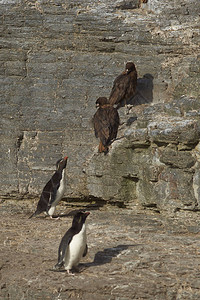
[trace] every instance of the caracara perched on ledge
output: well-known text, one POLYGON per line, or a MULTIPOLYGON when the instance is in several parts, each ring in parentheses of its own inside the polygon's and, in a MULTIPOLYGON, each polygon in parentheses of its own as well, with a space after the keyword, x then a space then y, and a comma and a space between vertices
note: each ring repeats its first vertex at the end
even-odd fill
POLYGON ((125 71, 115 79, 113 83, 113 87, 109 98, 109 103, 112 105, 117 105, 117 109, 121 106, 123 101, 125 101, 125 105, 126 105, 128 100, 132 98, 136 93, 137 79, 137 72, 135 66, 133 62, 127 62, 126 64, 125 71))
POLYGON ((112 141, 112 140, 116 138, 118 130, 119 124, 119 117, 117 109, 115 108, 111 105, 106 97, 101 97, 96 100, 96 107, 98 107, 98 111, 94 114, 93 121, 95 133, 95 136, 100 139, 99 150, 100 153, 103 152, 106 154, 108 152, 108 148, 112 141))

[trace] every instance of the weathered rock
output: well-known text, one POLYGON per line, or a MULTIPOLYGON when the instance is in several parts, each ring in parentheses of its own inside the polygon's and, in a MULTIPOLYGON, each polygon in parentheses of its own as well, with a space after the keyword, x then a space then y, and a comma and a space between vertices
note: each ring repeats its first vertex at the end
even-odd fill
MULTIPOLYGON (((167 103, 167 111, 165 104, 161 104, 152 106, 153 112, 149 109, 143 112, 143 115, 130 125, 129 129, 125 129, 124 137, 113 143, 110 152, 106 157, 99 155, 94 155, 90 162, 88 169, 88 187, 90 195, 118 203, 124 204, 132 207, 140 205, 161 211, 166 210, 176 210, 178 209, 195 210, 199 209, 199 177, 198 173, 199 165, 199 145, 200 129, 198 116, 189 119, 185 116, 181 117, 179 116, 175 117, 172 108, 177 104, 182 112, 182 101, 178 102, 167 103)), ((191 101, 191 106, 189 109, 189 102, 187 112, 194 108, 194 102, 196 110, 198 101, 191 101)))
POLYGON ((178 151, 170 149, 164 149, 160 157, 160 161, 167 165, 169 165, 173 168, 176 168, 185 169, 193 167, 195 163, 196 162, 194 157, 192 157, 191 153, 190 153, 183 151, 178 151))
MULTIPOLYGON (((199 108, 198 104, 199 86, 199 14, 200 2, 188 0, 166 1, 151 0, 145 1, 93 1, 89 0, 79 1, 46 1, 2 0, 0 7, 0 23, 2 27, 0 57, 1 131, 1 182, 0 195, 9 194, 23 196, 26 192, 30 198, 34 193, 37 197, 52 173, 56 160, 65 155, 69 156, 66 198, 71 199, 89 198, 94 196, 105 200, 110 199, 124 203, 139 201, 137 189, 141 184, 144 164, 148 166, 146 174, 157 168, 154 159, 159 166, 170 167, 160 160, 160 148, 167 147, 169 143, 179 147, 174 151, 192 151, 188 156, 193 156, 195 147, 199 139, 199 108), (91 119, 95 111, 95 100, 100 96, 108 96, 114 79, 124 68, 124 62, 132 60, 135 62, 138 72, 138 89, 136 97, 130 101, 136 106, 138 113, 130 111, 129 117, 120 108, 121 126, 118 137, 127 137, 113 144, 112 155, 104 158, 94 155, 97 144, 91 123, 91 119), (150 105, 143 110, 138 108, 140 104, 150 105), (152 115, 163 113, 163 119, 152 115), (176 98, 172 105, 167 102, 176 98), (179 100, 184 93, 185 97, 179 100)), ((198 173, 195 165, 195 194, 194 205, 198 192, 198 173)))

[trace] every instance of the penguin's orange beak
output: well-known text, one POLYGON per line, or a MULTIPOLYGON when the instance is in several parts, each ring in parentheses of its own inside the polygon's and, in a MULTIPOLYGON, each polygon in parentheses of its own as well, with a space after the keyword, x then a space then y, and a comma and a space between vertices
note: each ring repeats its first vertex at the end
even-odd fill
POLYGON ((66 156, 65 155, 64 160, 67 160, 68 158, 68 156, 66 156))

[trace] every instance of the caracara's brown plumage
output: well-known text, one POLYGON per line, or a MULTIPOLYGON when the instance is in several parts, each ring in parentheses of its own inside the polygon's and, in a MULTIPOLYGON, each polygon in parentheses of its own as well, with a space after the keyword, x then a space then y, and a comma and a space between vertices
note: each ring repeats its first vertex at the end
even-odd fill
POLYGON ((95 136, 100 139, 99 150, 100 153, 103 152, 106 154, 108 151, 108 147, 111 143, 112 140, 116 138, 119 125, 119 117, 117 109, 110 105, 107 98, 103 97, 99 97, 96 102, 96 106, 99 107, 96 113, 94 114, 93 121, 95 133, 95 136))
POLYGON ((113 83, 113 87, 109 98, 109 102, 112 106, 116 104, 118 109, 120 107, 122 102, 125 101, 125 105, 128 100, 134 96, 136 92, 137 80, 137 72, 135 66, 133 62, 127 62, 126 65, 125 71, 115 79, 113 83))

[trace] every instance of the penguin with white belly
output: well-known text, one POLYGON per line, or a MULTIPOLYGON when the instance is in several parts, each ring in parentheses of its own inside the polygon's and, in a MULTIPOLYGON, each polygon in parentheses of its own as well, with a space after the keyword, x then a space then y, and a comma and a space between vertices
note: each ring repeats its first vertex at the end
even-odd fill
POLYGON ((31 218, 38 215, 43 212, 47 213, 50 217, 51 219, 56 207, 56 206, 63 196, 65 189, 65 169, 67 164, 67 160, 68 158, 66 155, 63 159, 59 159, 56 163, 56 170, 54 174, 44 187, 39 201, 37 205, 37 209, 36 210, 29 218, 31 218))
POLYGON ((80 212, 76 213, 73 219, 72 223, 72 227, 67 231, 63 237, 59 246, 58 253, 58 263, 55 265, 54 270, 57 270, 63 267, 64 267, 68 274, 70 274, 72 269, 77 267, 82 257, 86 256, 88 248, 87 245, 86 230, 86 226, 85 222, 87 217, 90 213, 89 212, 85 212, 79 211, 80 212))

